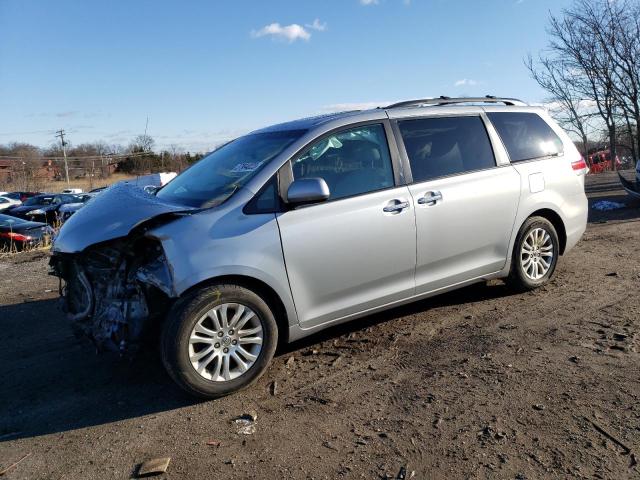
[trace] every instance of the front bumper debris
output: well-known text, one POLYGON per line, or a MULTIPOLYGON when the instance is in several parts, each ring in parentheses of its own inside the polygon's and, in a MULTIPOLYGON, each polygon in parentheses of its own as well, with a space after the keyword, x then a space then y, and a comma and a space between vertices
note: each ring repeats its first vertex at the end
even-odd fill
POLYGON ((170 270, 160 244, 154 241, 143 238, 135 242, 126 238, 94 246, 81 253, 73 254, 54 253, 50 261, 50 273, 61 278, 61 293, 62 307, 76 332, 91 338, 98 349, 116 351, 122 354, 134 351, 138 348, 151 319, 158 317, 165 311, 166 305, 173 293, 170 270))

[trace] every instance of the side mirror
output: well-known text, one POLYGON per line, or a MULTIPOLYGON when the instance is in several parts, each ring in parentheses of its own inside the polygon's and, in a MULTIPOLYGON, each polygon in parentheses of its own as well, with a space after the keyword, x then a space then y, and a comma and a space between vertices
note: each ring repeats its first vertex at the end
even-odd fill
POLYGON ((303 178, 292 182, 289 187, 287 193, 287 202, 292 205, 296 206, 324 202, 330 197, 329 187, 323 178, 303 178))
POLYGON ((142 188, 147 193, 153 195, 159 190, 159 187, 158 187, 154 185, 148 185, 142 188))

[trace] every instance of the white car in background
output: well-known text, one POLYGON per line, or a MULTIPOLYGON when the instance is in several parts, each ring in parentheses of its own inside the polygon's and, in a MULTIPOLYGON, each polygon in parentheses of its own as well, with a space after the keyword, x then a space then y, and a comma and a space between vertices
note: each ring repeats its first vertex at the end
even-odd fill
POLYGON ((19 200, 17 200, 3 196, 0 196, 0 211, 3 211, 9 208, 20 205, 23 203, 19 200))

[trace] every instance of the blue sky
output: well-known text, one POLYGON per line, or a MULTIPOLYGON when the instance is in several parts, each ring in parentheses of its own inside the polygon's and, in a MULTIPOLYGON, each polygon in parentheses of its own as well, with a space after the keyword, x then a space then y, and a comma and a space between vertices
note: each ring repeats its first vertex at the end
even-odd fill
POLYGON ((145 0, 76 1, 0 0, 0 143, 24 141, 45 147, 54 141, 53 131, 65 127, 73 144, 96 140, 125 144, 144 130, 149 117, 148 131, 160 147, 176 144, 188 151, 206 151, 222 141, 261 126, 342 108, 439 95, 511 95, 532 102, 540 102, 546 96, 529 77, 521 59, 529 52, 536 53, 548 43, 545 30, 550 10, 556 12, 570 0, 195 0, 191 1, 145 0))

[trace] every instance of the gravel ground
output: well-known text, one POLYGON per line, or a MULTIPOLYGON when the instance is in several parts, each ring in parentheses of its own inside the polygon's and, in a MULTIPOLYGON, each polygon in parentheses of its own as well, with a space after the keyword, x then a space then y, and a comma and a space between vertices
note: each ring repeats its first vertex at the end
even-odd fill
POLYGON ((46 252, 20 255, 0 260, 0 470, 27 455, 6 477, 14 479, 58 479, 131 478, 140 462, 153 457, 171 457, 169 468, 160 478, 314 479, 359 478, 412 478, 638 478, 640 474, 640 318, 640 206, 629 201, 611 174, 588 178, 591 202, 602 199, 628 202, 628 208, 602 213, 593 211, 588 229, 579 246, 562 258, 552 283, 532 293, 513 294, 499 281, 474 286, 334 328, 282 350, 267 373, 251 389, 217 401, 196 402, 184 396, 166 376, 154 351, 131 363, 98 354, 85 342, 76 339, 56 306, 57 280, 48 276, 46 252), (249 412, 256 416, 254 434, 241 435, 232 419, 249 412))

